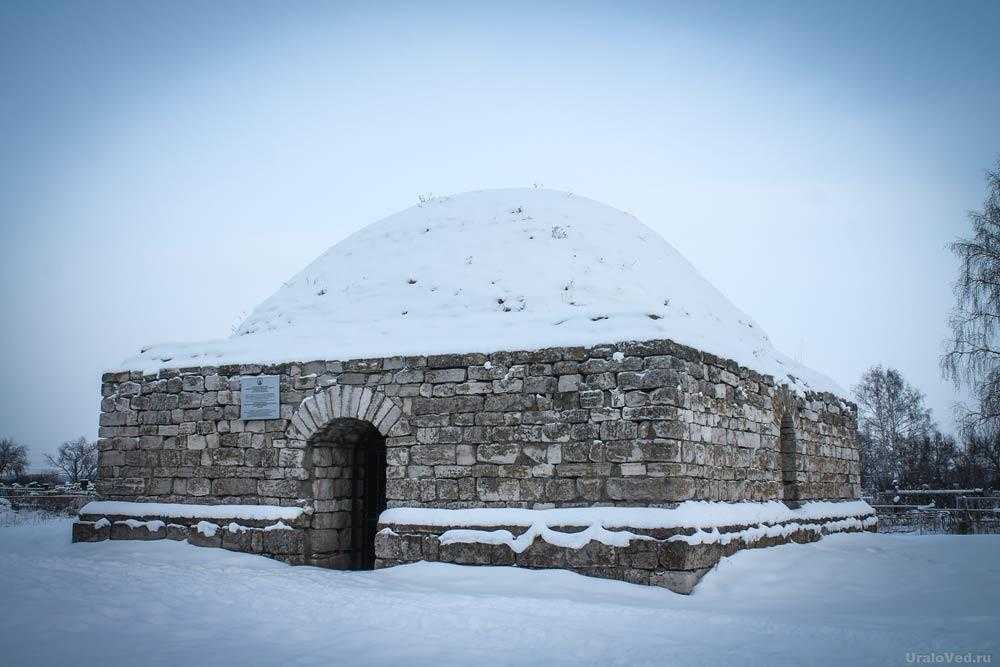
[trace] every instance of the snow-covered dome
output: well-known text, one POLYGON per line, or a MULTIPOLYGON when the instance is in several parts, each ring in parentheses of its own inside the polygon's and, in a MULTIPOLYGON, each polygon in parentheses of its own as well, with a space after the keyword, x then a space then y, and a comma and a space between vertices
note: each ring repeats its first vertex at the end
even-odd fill
POLYGON ((667 338, 732 360, 803 388, 841 392, 832 380, 801 366, 775 350, 763 330, 703 278, 668 242, 629 214, 574 194, 541 189, 509 189, 473 192, 429 200, 366 227, 330 248, 253 311, 231 338, 207 343, 153 346, 125 363, 127 368, 140 369, 230 363, 331 360, 374 357, 530 349, 667 338))

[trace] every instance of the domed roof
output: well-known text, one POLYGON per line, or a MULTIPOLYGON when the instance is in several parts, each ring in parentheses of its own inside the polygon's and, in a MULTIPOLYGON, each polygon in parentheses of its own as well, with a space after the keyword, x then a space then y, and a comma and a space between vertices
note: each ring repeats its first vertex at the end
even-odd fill
POLYGON ((574 194, 540 189, 507 189, 473 192, 430 200, 367 226, 329 249, 253 311, 230 339, 210 343, 154 346, 126 362, 129 368, 324 359, 335 360, 402 355, 500 351, 666 338, 724 357, 803 388, 838 391, 832 380, 798 365, 775 350, 761 328, 704 279, 669 243, 629 214, 574 194))

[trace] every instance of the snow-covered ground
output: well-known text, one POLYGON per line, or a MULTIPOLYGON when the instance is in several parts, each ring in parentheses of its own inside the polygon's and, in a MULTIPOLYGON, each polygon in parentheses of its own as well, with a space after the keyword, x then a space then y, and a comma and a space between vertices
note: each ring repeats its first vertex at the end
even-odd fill
POLYGON ((352 573, 288 566, 258 557, 166 541, 71 544, 68 520, 0 529, 0 661, 8 665, 116 665, 615 664, 701 665, 906 664, 907 651, 986 651, 1000 657, 1000 536, 830 535, 818 543, 740 552, 708 575, 690 598, 662 590, 582 577, 568 572, 419 564, 373 572, 352 573))

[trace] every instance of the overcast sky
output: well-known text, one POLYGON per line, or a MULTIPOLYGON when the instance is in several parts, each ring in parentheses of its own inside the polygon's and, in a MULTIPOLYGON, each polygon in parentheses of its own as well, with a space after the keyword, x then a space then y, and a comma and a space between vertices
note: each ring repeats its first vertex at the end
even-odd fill
POLYGON ((1000 3, 510 3, 269 3, 23 2, 0 6, 0 432, 32 447, 36 465, 64 439, 97 435, 100 373, 149 343, 220 338, 248 311, 329 246, 364 225, 417 202, 418 195, 539 184, 587 196, 633 213, 675 245, 710 281, 765 328, 778 348, 850 387, 870 364, 892 364, 925 392, 937 418, 949 429, 956 395, 937 370, 957 267, 946 245, 968 229, 965 212, 982 204, 985 171, 1000 155, 1000 3))

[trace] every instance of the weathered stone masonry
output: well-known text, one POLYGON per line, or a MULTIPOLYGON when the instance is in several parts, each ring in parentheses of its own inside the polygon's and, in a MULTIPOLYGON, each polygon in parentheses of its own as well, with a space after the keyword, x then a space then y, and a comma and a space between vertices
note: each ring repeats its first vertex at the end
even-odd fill
MULTIPOLYGON (((437 526, 389 523, 376 537, 379 567, 426 560, 471 565, 488 565, 570 569, 584 575, 664 587, 685 594, 690 593, 701 577, 721 559, 743 549, 768 547, 791 542, 805 543, 819 540, 823 534, 834 532, 850 532, 873 529, 875 518, 857 519, 828 518, 804 523, 788 521, 747 529, 746 525, 722 526, 718 530, 726 539, 702 543, 677 540, 677 536, 693 536, 696 531, 691 528, 628 529, 630 533, 643 536, 616 547, 593 539, 580 548, 562 547, 536 537, 523 552, 516 552, 506 544, 482 542, 451 542, 442 539, 448 530, 437 526)), ((517 536, 525 532, 525 526, 507 525, 480 528, 487 531, 506 530, 517 536)), ((573 524, 556 527, 559 533, 573 534, 587 529, 573 524)))
POLYGON ((351 538, 351 468, 357 442, 385 440, 385 491, 388 507, 548 507, 604 505, 666 506, 689 499, 728 501, 857 497, 859 481, 855 406, 830 394, 795 395, 777 386, 774 379, 695 349, 664 340, 511 352, 169 369, 150 376, 139 372, 106 373, 102 381, 99 492, 108 499, 168 502, 291 505, 307 503, 313 508, 302 560, 341 567, 351 538), (239 378, 260 373, 281 376, 281 419, 241 422, 239 378), (790 414, 792 431, 781 440, 782 419, 790 414))

